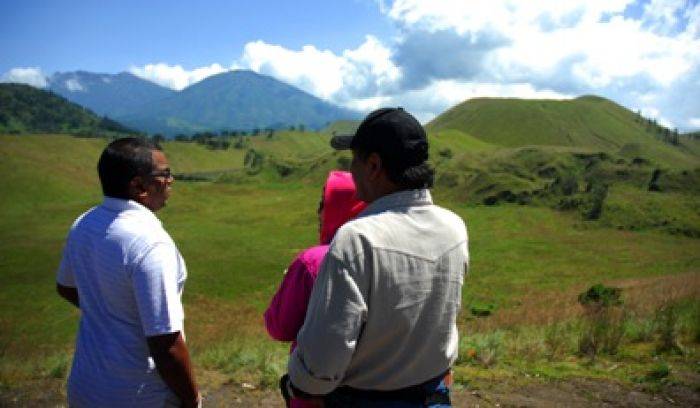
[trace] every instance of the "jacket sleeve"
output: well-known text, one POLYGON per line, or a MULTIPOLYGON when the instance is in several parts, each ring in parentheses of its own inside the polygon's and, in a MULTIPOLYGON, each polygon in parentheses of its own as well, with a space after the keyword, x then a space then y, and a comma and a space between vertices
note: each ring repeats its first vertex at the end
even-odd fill
POLYGON ((278 290, 264 314, 264 318, 267 331, 273 339, 281 341, 296 341, 298 331, 302 327, 313 285, 313 278, 299 255, 289 267, 278 290))
POLYGON ((297 338, 297 348, 293 351, 288 364, 288 370, 292 383, 303 391, 315 395, 327 394, 337 387, 343 379, 352 357, 367 314, 367 308, 365 300, 366 286, 353 268, 329 253, 324 259, 311 296, 307 318, 297 338))

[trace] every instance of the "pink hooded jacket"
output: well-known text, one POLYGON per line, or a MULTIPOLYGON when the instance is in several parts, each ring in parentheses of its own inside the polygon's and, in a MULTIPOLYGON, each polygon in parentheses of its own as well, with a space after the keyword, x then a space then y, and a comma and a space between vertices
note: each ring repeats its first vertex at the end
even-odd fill
POLYGON ((309 248, 301 252, 290 265, 278 290, 264 314, 265 323, 269 335, 273 338, 280 341, 293 341, 291 349, 296 346, 296 336, 303 324, 311 292, 322 261, 328 251, 329 245, 335 233, 343 224, 357 215, 365 208, 366 204, 355 197, 356 189, 350 173, 338 171, 331 171, 324 187, 323 200, 323 207, 321 214, 320 245, 309 248))

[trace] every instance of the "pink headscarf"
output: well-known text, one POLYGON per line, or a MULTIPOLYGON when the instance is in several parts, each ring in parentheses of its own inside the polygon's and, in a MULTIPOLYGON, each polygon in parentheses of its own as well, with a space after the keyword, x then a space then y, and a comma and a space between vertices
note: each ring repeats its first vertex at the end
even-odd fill
POLYGON ((353 181, 352 176, 349 172, 339 171, 331 171, 324 187, 323 200, 324 201, 321 218, 320 244, 329 244, 336 232, 344 223, 358 215, 366 206, 367 204, 357 199, 355 185, 353 181))

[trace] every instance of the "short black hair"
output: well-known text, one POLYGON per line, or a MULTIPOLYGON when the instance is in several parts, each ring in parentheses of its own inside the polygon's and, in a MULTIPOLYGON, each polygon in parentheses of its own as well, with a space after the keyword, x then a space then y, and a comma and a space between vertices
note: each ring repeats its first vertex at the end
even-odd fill
POLYGON ((152 151, 157 150, 162 150, 158 145, 142 138, 127 137, 115 140, 106 147, 100 156, 97 168, 104 196, 125 199, 130 199, 129 192, 129 184, 134 177, 148 175, 153 169, 152 151))
POLYGON ((363 149, 358 147, 352 150, 365 162, 371 153, 377 153, 381 160, 382 166, 386 171, 388 179, 403 190, 432 188, 434 184, 434 169, 425 161, 415 165, 407 166, 394 160, 391 156, 384 153, 378 149, 363 149))

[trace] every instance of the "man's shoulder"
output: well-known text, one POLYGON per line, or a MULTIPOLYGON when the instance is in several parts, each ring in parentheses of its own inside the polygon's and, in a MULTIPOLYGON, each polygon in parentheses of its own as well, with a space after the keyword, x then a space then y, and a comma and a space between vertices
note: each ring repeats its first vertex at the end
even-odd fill
POLYGON ((74 221, 71 226, 71 230, 75 230, 78 229, 83 228, 87 225, 93 221, 91 220, 95 217, 95 213, 99 210, 99 206, 95 206, 80 214, 74 221))
POLYGON ((105 238, 113 242, 118 243, 127 251, 143 252, 158 244, 174 245, 173 240, 155 216, 138 209, 127 209, 119 211, 114 211, 103 206, 98 206, 87 212, 81 223, 98 226, 99 229, 104 231, 105 238))
POLYGON ((436 213, 437 216, 455 224, 456 225, 462 225, 462 226, 466 225, 465 221, 457 214, 451 210, 434 204, 429 207, 436 213))

